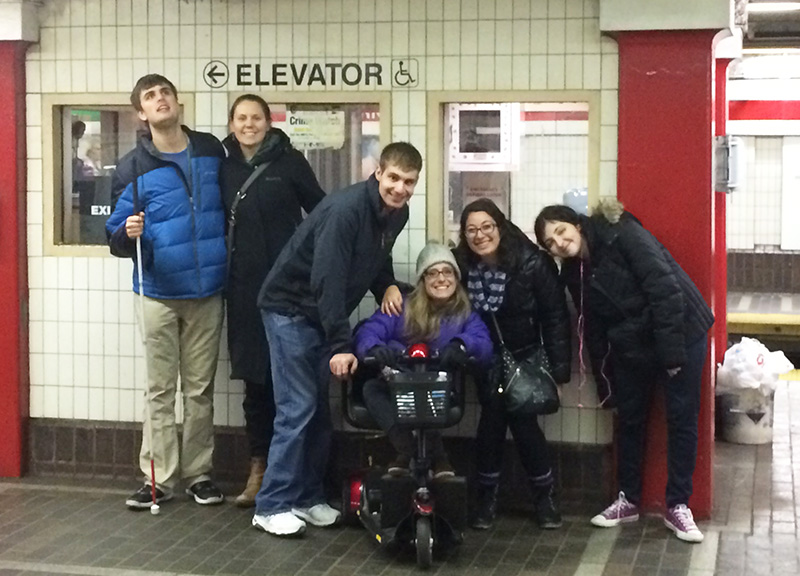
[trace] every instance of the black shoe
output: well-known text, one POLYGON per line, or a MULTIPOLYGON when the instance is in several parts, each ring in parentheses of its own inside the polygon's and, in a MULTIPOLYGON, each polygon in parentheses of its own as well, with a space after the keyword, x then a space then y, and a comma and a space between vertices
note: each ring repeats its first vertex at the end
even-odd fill
MULTIPOLYGON (((153 503, 152 496, 151 485, 145 484, 128 498, 125 503, 130 509, 137 510, 142 510, 150 508, 153 503)), ((172 492, 166 493, 157 487, 156 487, 156 505, 173 498, 172 492)))
POLYGON ((562 527, 562 520, 556 499, 554 490, 550 487, 537 496, 535 504, 535 519, 540 529, 556 529, 562 527))
POLYGON ((496 514, 498 485, 487 486, 479 484, 477 498, 477 510, 471 525, 474 529, 486 530, 492 527, 496 514))
POLYGON ((206 481, 197 482, 190 487, 186 489, 186 493, 194 498, 197 503, 203 505, 221 504, 224 500, 224 496, 215 484, 209 480, 204 480, 206 481))
POLYGON ((410 474, 410 469, 411 457, 403 454, 398 454, 395 459, 388 464, 387 473, 392 476, 405 476, 410 474))

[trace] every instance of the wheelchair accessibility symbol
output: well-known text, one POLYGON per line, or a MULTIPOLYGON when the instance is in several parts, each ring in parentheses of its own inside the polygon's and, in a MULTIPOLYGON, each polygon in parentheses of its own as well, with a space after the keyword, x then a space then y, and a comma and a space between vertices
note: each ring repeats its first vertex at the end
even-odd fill
POLYGON ((409 88, 416 87, 419 81, 418 62, 416 59, 394 59, 392 62, 392 84, 394 87, 409 88))

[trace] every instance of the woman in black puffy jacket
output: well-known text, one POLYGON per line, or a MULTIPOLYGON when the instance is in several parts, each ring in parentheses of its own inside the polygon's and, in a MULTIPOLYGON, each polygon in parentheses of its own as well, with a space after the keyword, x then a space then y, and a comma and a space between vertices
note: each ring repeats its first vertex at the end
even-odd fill
MULTIPOLYGON (((473 307, 489 326, 496 352, 500 344, 491 315, 497 319, 505 344, 518 361, 534 355, 543 346, 551 366, 551 373, 558 384, 566 383, 570 377, 571 349, 569 320, 564 292, 558 281, 558 272, 552 259, 542 251, 488 199, 479 199, 467 205, 461 215, 460 242, 454 252, 473 307)), ((472 524, 475 528, 486 529, 491 526, 495 515, 497 494, 506 431, 510 429, 534 497, 536 521, 543 528, 557 528, 562 525, 554 488, 554 479, 548 454, 546 439, 535 416, 509 413, 487 379, 477 383, 481 412, 476 441, 478 478, 478 505, 472 524)))
POLYGON ((563 205, 548 206, 536 217, 535 228, 537 241, 553 255, 563 259, 562 273, 580 314, 579 337, 586 342, 596 379, 601 386, 600 395, 605 401, 613 391, 618 411, 618 470, 619 494, 617 500, 590 521, 596 526, 609 527, 638 520, 643 446, 650 395, 655 385, 662 384, 665 394, 668 429, 668 472, 665 523, 681 540, 699 543, 703 538, 688 507, 696 458, 702 369, 705 362, 708 330, 714 322, 713 314, 695 285, 662 244, 617 202, 604 202, 588 218, 563 205))

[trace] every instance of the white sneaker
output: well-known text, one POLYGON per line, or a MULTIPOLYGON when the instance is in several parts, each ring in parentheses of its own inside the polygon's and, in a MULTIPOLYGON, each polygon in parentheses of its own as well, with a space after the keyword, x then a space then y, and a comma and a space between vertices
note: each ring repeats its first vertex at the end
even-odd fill
POLYGON ((341 513, 337 510, 333 508, 326 503, 321 503, 308 508, 292 508, 292 514, 316 527, 324 527, 331 526, 337 523, 341 517, 341 513))
POLYGON ((301 535, 305 532, 306 524, 291 512, 277 513, 279 514, 266 515, 254 514, 252 521, 252 525, 272 535, 288 537, 301 535))

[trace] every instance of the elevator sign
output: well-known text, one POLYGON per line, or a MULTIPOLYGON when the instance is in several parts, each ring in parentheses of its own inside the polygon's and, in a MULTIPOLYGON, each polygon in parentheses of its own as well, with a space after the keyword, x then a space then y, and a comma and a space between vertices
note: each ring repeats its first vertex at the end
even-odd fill
POLYGON ((232 80, 239 87, 263 86, 284 87, 306 87, 313 88, 350 86, 381 87, 386 85, 382 64, 373 62, 362 63, 350 62, 277 62, 263 63, 239 63, 231 66, 232 80))

